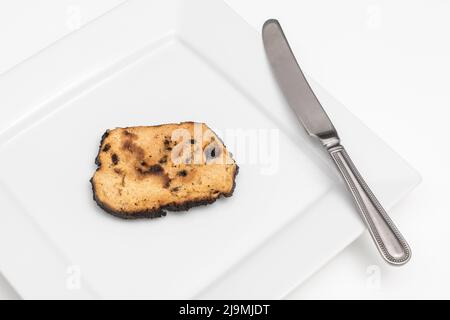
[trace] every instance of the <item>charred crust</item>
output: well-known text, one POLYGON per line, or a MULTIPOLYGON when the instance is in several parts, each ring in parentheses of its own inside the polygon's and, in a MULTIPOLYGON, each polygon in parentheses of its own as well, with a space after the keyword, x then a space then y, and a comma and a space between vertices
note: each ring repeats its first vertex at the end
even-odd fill
POLYGON ((102 150, 103 152, 107 152, 111 147, 112 146, 108 143, 106 144, 105 145, 102 150))
POLYGON ((102 145, 105 139, 109 136, 110 132, 110 131, 108 128, 103 134, 101 138, 101 141, 100 145, 102 145))
POLYGON ((235 168, 233 178, 233 184, 231 189, 230 192, 223 194, 221 194, 225 197, 231 197, 233 195, 236 185, 236 176, 238 175, 239 171, 239 167, 235 162, 235 168))
POLYGON ((98 166, 97 171, 100 166, 101 166, 101 162, 99 158, 100 156, 100 152, 102 149, 103 144, 105 140, 109 135, 110 131, 108 128, 103 134, 100 141, 99 149, 98 154, 95 159, 95 164, 98 166))
POLYGON ((203 199, 187 201, 181 203, 169 204, 161 207, 162 210, 170 211, 175 212, 183 211, 187 211, 192 208, 195 207, 204 205, 208 205, 213 203, 219 198, 205 198, 203 199))

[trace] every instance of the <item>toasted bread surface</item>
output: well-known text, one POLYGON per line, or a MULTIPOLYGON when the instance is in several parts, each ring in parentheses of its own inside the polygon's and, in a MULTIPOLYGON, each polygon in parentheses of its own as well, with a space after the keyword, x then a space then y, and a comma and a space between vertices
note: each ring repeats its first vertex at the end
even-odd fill
POLYGON ((96 161, 98 167, 91 179, 94 199, 101 208, 114 215, 124 218, 157 217, 164 216, 167 211, 175 211, 186 210, 194 206, 212 203, 222 196, 227 197, 231 196, 234 190, 238 167, 219 137, 204 123, 184 122, 178 124, 117 128, 106 131, 102 138, 96 161))

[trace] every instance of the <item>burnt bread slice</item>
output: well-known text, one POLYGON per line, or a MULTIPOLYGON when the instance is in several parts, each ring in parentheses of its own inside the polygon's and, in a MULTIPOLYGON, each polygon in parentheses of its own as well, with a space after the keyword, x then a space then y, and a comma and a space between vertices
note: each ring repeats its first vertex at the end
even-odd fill
POLYGON ((97 169, 91 179, 95 202, 108 213, 119 217, 129 219, 145 217, 150 218, 165 216, 166 211, 176 211, 187 210, 192 207, 212 203, 222 196, 229 197, 233 194, 238 166, 218 136, 204 123, 185 122, 176 124, 119 128, 106 131, 101 140, 99 151, 96 159, 97 169))

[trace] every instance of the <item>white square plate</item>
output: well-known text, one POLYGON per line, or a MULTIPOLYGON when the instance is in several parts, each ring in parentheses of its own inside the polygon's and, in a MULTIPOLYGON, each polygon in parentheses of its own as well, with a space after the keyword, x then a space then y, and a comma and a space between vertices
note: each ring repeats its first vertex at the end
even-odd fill
MULTIPOLYGON (((363 228, 326 156, 317 150, 305 136, 281 97, 268 68, 259 36, 222 2, 208 0, 170 1, 129 1, 55 44, 0 78, 0 105, 9 106, 0 119, 0 197, 3 209, 0 214, 0 269, 24 298, 152 298, 281 297, 359 235, 363 228), (177 122, 188 120, 206 122, 222 136, 240 165, 235 194, 210 206, 193 209, 186 214, 172 214, 157 220, 123 221, 103 213, 93 201, 89 181, 95 169, 94 161, 101 135, 107 128, 177 122), (257 143, 249 141, 248 148, 240 148, 233 132, 257 133, 257 143), (251 150, 258 152, 258 159, 250 159, 251 150), (261 156, 268 151, 273 157, 261 156)), ((388 207, 418 183, 418 176, 410 167, 314 83, 315 90, 339 129, 348 148, 382 202, 388 207)))

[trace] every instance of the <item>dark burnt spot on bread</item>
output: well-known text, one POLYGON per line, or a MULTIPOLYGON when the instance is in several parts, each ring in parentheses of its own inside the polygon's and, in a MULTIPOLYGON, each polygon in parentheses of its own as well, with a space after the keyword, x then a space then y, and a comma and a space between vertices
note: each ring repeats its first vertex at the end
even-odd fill
POLYGON ((110 150, 111 146, 109 143, 106 143, 103 148, 103 152, 108 152, 106 151, 110 150))
POLYGON ((176 187, 175 187, 170 190, 171 192, 175 192, 175 193, 179 191, 180 189, 180 187, 178 186, 176 187))
POLYGON ((114 152, 111 156, 111 160, 113 165, 117 165, 119 162, 119 158, 117 154, 115 153, 114 152))
POLYGON ((132 133, 127 130, 124 130, 123 133, 123 135, 133 140, 137 139, 139 137, 136 134, 132 133))
POLYGON ((165 148, 171 147, 170 146, 171 144, 171 140, 167 138, 165 138, 163 142, 165 148))
POLYGON ((222 152, 220 146, 216 143, 212 143, 206 147, 204 151, 205 157, 207 162, 217 158, 220 157, 220 156, 222 152))
POLYGON ((142 167, 137 167, 136 170, 139 174, 144 175, 159 175, 164 173, 164 170, 162 166, 158 164, 147 166, 147 165, 144 160, 143 162, 141 162, 142 167))
MULTIPOLYGON (((154 165, 144 166, 140 166, 136 167, 136 171, 138 175, 139 176, 143 178, 151 177, 151 176, 155 177, 159 177, 161 179, 163 188, 169 188, 171 180, 167 172, 165 172, 163 167, 159 164, 152 164, 154 165)), ((141 164, 144 163, 146 164, 144 160, 141 164)))
POLYGON ((190 143, 193 144, 197 143, 196 142, 196 140, 194 139, 190 139, 190 143))
POLYGON ((164 164, 167 163, 168 157, 169 156, 165 155, 161 158, 160 158, 159 162, 160 164, 164 164))
POLYGON ((164 146, 164 150, 169 151, 173 150, 172 149, 172 141, 168 138, 166 136, 163 142, 164 146))
POLYGON ((150 166, 148 170, 148 172, 152 173, 153 174, 159 174, 163 172, 164 172, 164 170, 161 165, 157 164, 150 166))
POLYGON ((187 170, 181 170, 177 172, 177 175, 181 177, 186 177, 188 174, 187 170))
POLYGON ((114 172, 120 175, 123 173, 121 169, 119 168, 114 168, 114 172))
POLYGON ((129 138, 122 143, 122 150, 125 150, 132 154, 138 159, 143 159, 144 157, 145 152, 144 152, 143 148, 138 145, 131 140, 129 138))
POLYGON ((133 143, 131 140, 125 140, 122 145, 122 149, 125 150, 126 150, 132 153, 133 151, 133 147, 132 149, 133 143))
POLYGON ((169 178, 168 174, 164 173, 166 174, 162 175, 162 180, 163 178, 162 182, 163 188, 169 188, 171 183, 171 179, 169 178))

